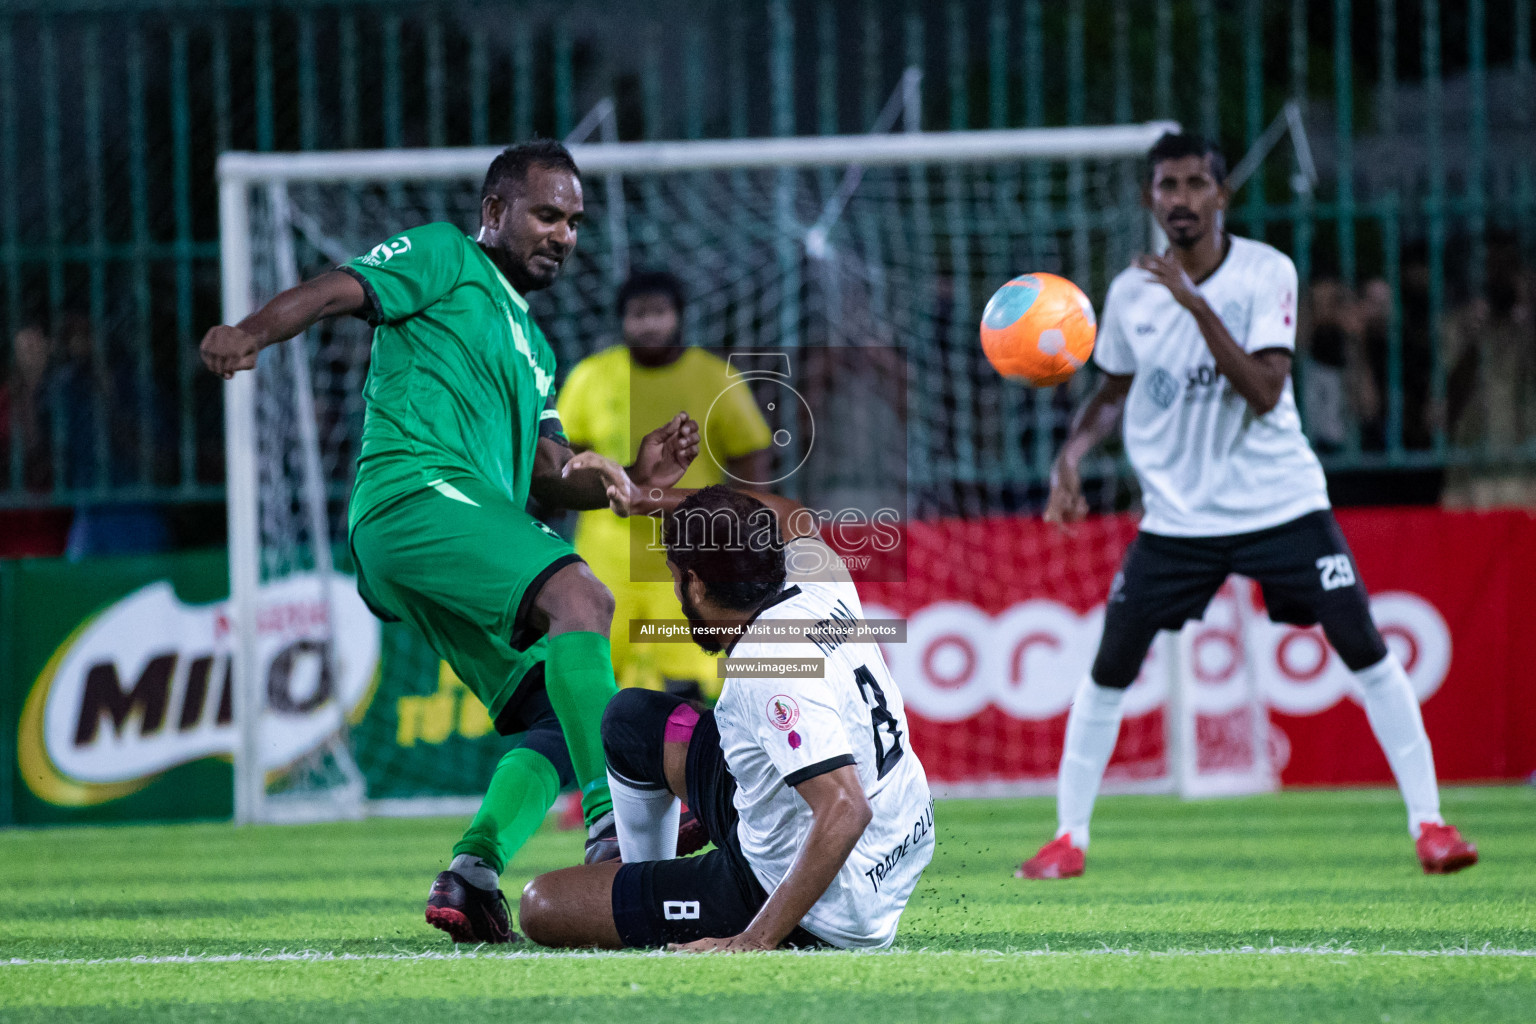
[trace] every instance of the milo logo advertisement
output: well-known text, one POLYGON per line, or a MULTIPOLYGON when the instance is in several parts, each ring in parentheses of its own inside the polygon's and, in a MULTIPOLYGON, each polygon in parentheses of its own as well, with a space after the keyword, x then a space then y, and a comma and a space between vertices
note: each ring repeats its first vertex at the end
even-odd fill
MULTIPOLYGON (((11 804, 13 820, 69 820, 69 810, 100 809, 82 817, 215 816, 229 813, 232 756, 240 740, 237 720, 240 707, 230 668, 234 642, 226 600, 197 600, 209 591, 224 592, 222 557, 201 559, 209 572, 187 570, 199 556, 176 556, 190 561, 173 566, 180 580, 156 579, 82 613, 78 609, 96 587, 79 575, 81 594, 71 601, 66 579, 98 566, 25 566, 4 578, 10 623, 0 624, 18 642, 6 674, 7 738, 13 738, 15 774, 0 805, 11 804), (27 618, 52 618, 54 637, 49 645, 46 626, 29 630, 27 618), (109 809, 118 802, 135 806, 118 814, 109 809), (71 616, 75 622, 65 631, 57 627, 71 616)), ((336 573, 325 580, 313 573, 290 576, 258 591, 256 662, 265 708, 257 728, 261 767, 277 771, 315 750, 347 720, 363 713, 378 675, 380 626, 358 597, 352 578, 336 573)), ((111 560, 98 571, 122 570, 129 577, 137 559, 111 560)))

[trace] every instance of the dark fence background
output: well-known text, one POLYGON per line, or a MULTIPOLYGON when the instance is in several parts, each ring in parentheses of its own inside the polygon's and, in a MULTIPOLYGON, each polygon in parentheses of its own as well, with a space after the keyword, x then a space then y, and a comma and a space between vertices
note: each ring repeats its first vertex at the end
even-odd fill
POLYGON ((168 543, 217 539, 224 461, 219 382, 199 369, 195 343, 219 315, 215 162, 218 152, 486 144, 567 132, 601 98, 614 98, 621 139, 864 132, 908 65, 924 70, 922 127, 929 130, 1125 122, 1167 117, 1220 140, 1234 164, 1290 99, 1299 102, 1322 182, 1314 192, 1294 188, 1295 162, 1285 141, 1235 199, 1233 228, 1278 244, 1296 259, 1305 291, 1297 388, 1312 437, 1334 473, 1337 499, 1529 502, 1536 451, 1536 104, 1530 0, 1272 2, 1199 0, 869 2, 423 3, 54 0, 0 5, 0 510, 0 533, 45 529, 51 510, 128 517, 168 543))

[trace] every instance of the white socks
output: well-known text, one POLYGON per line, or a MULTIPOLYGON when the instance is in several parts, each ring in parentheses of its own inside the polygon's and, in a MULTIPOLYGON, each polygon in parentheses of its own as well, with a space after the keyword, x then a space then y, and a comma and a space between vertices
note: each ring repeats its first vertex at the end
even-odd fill
POLYGON ((1421 825, 1427 823, 1442 824, 1434 763, 1429 741, 1423 725, 1419 702, 1401 664, 1394 654, 1389 653, 1381 662, 1353 674, 1363 693, 1365 711, 1373 731, 1389 763, 1407 807, 1410 834, 1417 840, 1421 825))
POLYGON ((1069 712, 1064 749, 1058 775, 1058 837, 1070 834, 1073 845, 1080 849, 1087 849, 1089 841, 1089 822, 1102 777, 1115 746, 1121 721, 1125 689, 1099 686, 1088 676, 1080 687, 1069 712))
MULTIPOLYGON (((1387 758, 1407 806, 1410 833, 1417 839, 1423 823, 1442 824, 1434 763, 1416 695, 1397 657, 1390 653, 1381 662, 1354 674, 1361 688, 1365 710, 1374 733, 1387 758)), ((1089 844, 1089 823, 1104 771, 1117 741, 1125 690, 1098 686, 1089 677, 1080 687, 1069 712, 1064 749, 1058 776, 1058 836, 1070 835, 1073 845, 1084 850, 1089 844)))
POLYGON ((483 862, 481 858, 475 855, 461 854, 454 857, 448 869, 464 878, 470 885, 483 890, 494 891, 499 888, 499 874, 483 862))
POLYGON ((609 771, 608 778, 621 856, 625 863, 674 859, 676 853, 681 803, 669 790, 640 788, 609 771))

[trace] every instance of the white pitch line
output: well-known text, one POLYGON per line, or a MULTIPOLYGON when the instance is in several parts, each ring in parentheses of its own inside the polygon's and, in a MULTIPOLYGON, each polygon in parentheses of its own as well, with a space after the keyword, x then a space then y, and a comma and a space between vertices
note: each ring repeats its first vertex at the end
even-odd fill
MULTIPOLYGON (((473 960, 507 961, 562 959, 630 959, 671 955, 660 951, 494 951, 478 946, 467 950, 378 953, 341 953, 315 950, 263 951, 258 953, 141 955, 122 957, 33 959, 16 957, 0 959, 0 967, 55 966, 100 966, 130 964, 190 964, 450 961, 473 960)), ((859 951, 823 950, 790 952, 798 956, 887 956, 978 957, 994 961, 1016 958, 1066 958, 1087 956, 1138 957, 1215 957, 1248 956, 1453 958, 1457 957, 1536 958, 1536 949, 1495 948, 1491 944, 1423 950, 1361 949, 1326 944, 1314 946, 1250 946, 1202 949, 1144 950, 1105 947, 1091 950, 942 950, 912 949, 859 951)))

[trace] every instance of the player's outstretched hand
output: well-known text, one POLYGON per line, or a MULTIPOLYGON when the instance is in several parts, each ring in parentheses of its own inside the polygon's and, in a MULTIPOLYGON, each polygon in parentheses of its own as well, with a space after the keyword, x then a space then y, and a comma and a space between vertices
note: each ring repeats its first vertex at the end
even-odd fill
POLYGON ((257 340, 245 331, 235 326, 220 325, 212 328, 206 333, 200 345, 201 358, 208 369, 228 380, 239 370, 254 369, 259 348, 257 340))
POLYGON ((742 934, 727 938, 705 938, 682 944, 669 944, 666 948, 669 952, 692 953, 717 952, 726 953, 757 951, 763 951, 772 948, 742 934))
POLYGON ((1086 518, 1088 511, 1088 505, 1081 492, 1080 479, 1075 467, 1059 462, 1052 470, 1050 492, 1043 519, 1047 522, 1055 524, 1066 532, 1070 532, 1070 527, 1086 518))
POLYGON ((635 462, 629 469, 629 475, 640 489, 671 487, 679 481, 699 452, 699 425, 685 412, 680 412, 664 425, 649 432, 641 441, 635 462))
POLYGON ((632 480, 624 468, 612 460, 590 451, 573 455, 562 468, 562 476, 568 478, 574 473, 590 470, 598 473, 602 479, 611 510, 623 519, 636 514, 644 493, 632 480))
POLYGON ((1195 285, 1177 258, 1170 254, 1161 256, 1155 255, 1143 255, 1137 258, 1136 265, 1151 275, 1153 279, 1167 287, 1176 301, 1182 306, 1189 308, 1201 298, 1195 285))

